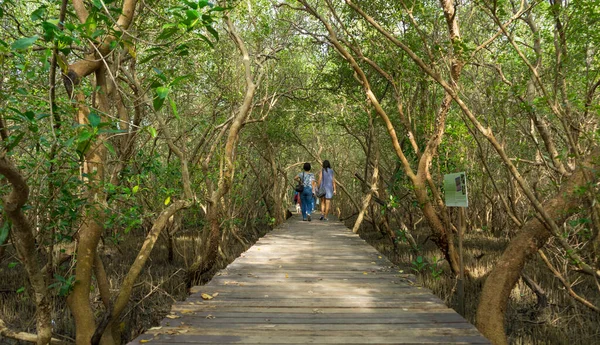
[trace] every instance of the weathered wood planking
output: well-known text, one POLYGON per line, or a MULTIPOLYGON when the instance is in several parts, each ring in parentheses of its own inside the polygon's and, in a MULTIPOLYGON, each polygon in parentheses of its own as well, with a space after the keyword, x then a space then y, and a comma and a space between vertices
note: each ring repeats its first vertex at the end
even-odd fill
POLYGON ((173 305, 171 314, 161 322, 161 326, 149 330, 129 344, 394 344, 491 344, 474 327, 428 290, 417 285, 412 276, 398 271, 391 262, 340 223, 315 221, 303 222, 296 216, 263 238, 204 286, 196 286, 187 300, 173 305), (202 299, 202 294, 214 296, 211 300, 202 299))

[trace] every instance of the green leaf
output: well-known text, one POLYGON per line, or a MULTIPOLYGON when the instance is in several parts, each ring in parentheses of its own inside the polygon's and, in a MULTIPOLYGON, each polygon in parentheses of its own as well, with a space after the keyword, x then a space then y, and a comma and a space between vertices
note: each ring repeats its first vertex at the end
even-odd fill
POLYGON ((158 37, 159 40, 167 39, 174 35, 178 30, 176 27, 171 27, 173 28, 168 28, 162 31, 160 35, 158 37))
POLYGON ((92 33, 91 38, 94 39, 100 36, 105 34, 106 32, 105 30, 101 29, 97 29, 92 33))
POLYGON ((168 205, 170 203, 171 199, 170 195, 169 197, 166 198, 164 202, 164 205, 168 205))
POLYGON ((135 194, 137 193, 139 189, 139 185, 137 185, 132 188, 132 193, 135 194))
POLYGON ((190 22, 198 19, 200 16, 198 12, 194 10, 187 10, 186 13, 187 18, 190 22))
POLYGON ((21 132, 16 135, 13 135, 9 136, 9 141, 7 145, 7 151, 10 151, 18 145, 23 138, 25 133, 23 132, 21 132))
POLYGON ((93 134, 92 132, 85 130, 79 133, 77 137, 77 142, 80 143, 89 141, 93 134))
POLYGON ((157 111, 161 109, 163 105, 165 100, 164 98, 156 97, 153 101, 153 107, 155 111, 157 111))
POLYGON ((166 98, 170 90, 170 88, 169 87, 161 86, 156 89, 156 92, 158 97, 164 99, 166 98))
POLYGON ((169 101, 174 115, 179 121, 180 119, 177 109, 176 104, 172 98, 169 98, 169 101))
POLYGON ((156 74, 156 76, 165 82, 167 82, 167 79, 163 72, 159 69, 154 67, 153 70, 156 74))
POLYGON ((88 118, 89 122, 92 127, 98 127, 98 126, 101 122, 101 118, 97 113, 93 112, 91 112, 88 116, 88 118))
POLYGON ((205 36, 201 34, 198 34, 201 39, 207 43, 210 47, 214 49, 214 46, 212 42, 205 36))
POLYGON ((26 38, 22 38, 16 41, 11 45, 11 49, 14 51, 20 50, 24 50, 28 48, 34 44, 39 38, 39 36, 38 35, 34 35, 34 36, 26 38))
POLYGON ((47 6, 43 5, 42 5, 31 14, 30 17, 32 21, 42 20, 46 12, 47 6))
POLYGON ((8 264, 8 268, 11 269, 15 267, 20 263, 17 262, 11 262, 8 264))
POLYGON ((25 287, 23 286, 21 287, 20 288, 16 290, 16 294, 17 293, 19 294, 24 292, 25 291, 25 287))
POLYGON ((116 155, 116 152, 114 147, 109 141, 105 141, 103 142, 108 151, 114 155, 116 155))
POLYGON ((189 7, 193 9, 197 9, 198 8, 198 4, 190 1, 184 0, 182 1, 189 6, 189 7))
POLYGON ((219 40, 219 36, 217 31, 211 26, 206 26, 207 31, 212 34, 212 35, 217 41, 219 40))
POLYGON ((222 7, 218 6, 216 6, 212 8, 211 7, 210 12, 221 12, 226 10, 227 8, 222 7))
POLYGON ((153 103, 154 110, 157 111, 161 109, 168 94, 171 88, 163 86, 160 86, 155 89, 157 96, 154 98, 153 103))
POLYGON ((145 57, 138 62, 138 64, 143 64, 151 60, 157 56, 161 54, 158 53, 154 53, 156 54, 151 54, 145 57))
POLYGON ((0 227, 0 245, 3 245, 6 241, 8 238, 10 231, 11 227, 9 222, 7 221, 5 221, 2 227, 1 229, 0 227))
POLYGON ((170 86, 174 86, 179 84, 182 81, 186 79, 188 79, 192 76, 186 75, 182 76, 180 76, 175 78, 171 83, 169 83, 170 86))
POLYGON ((147 126, 147 129, 152 137, 152 138, 156 138, 157 134, 157 130, 153 127, 149 126, 148 128, 147 126))

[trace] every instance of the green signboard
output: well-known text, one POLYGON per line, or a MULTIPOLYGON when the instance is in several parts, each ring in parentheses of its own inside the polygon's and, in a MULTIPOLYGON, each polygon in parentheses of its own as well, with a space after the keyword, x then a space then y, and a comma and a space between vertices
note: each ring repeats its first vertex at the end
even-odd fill
POLYGON ((457 173, 448 174, 444 175, 444 182, 445 200, 446 206, 451 207, 468 207, 467 181, 465 172, 461 172, 457 173))

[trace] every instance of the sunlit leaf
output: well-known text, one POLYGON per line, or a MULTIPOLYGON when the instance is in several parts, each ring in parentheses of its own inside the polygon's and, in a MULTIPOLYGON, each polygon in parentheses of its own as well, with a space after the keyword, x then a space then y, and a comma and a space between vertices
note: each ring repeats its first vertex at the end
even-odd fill
POLYGON ((148 130, 152 137, 152 138, 156 138, 157 134, 157 130, 153 127, 149 126, 148 128, 147 126, 147 130, 148 130))
POLYGON ((171 88, 162 86, 156 89, 156 92, 158 97, 163 99, 166 98, 171 88))
POLYGON ((166 198, 164 202, 164 205, 168 205, 170 203, 171 199, 170 195, 169 197, 166 198))

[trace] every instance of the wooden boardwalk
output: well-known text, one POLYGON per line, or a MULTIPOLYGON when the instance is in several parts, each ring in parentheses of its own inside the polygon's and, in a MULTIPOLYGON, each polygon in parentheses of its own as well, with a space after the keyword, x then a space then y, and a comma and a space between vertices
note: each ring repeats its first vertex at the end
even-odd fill
POLYGON ((296 215, 270 233, 213 278, 207 285, 194 287, 188 299, 173 305, 171 314, 161 322, 160 326, 149 330, 129 344, 382 344, 490 344, 473 326, 429 291, 414 284, 410 275, 401 274, 393 264, 339 222, 322 222, 318 220, 304 222, 296 215))

